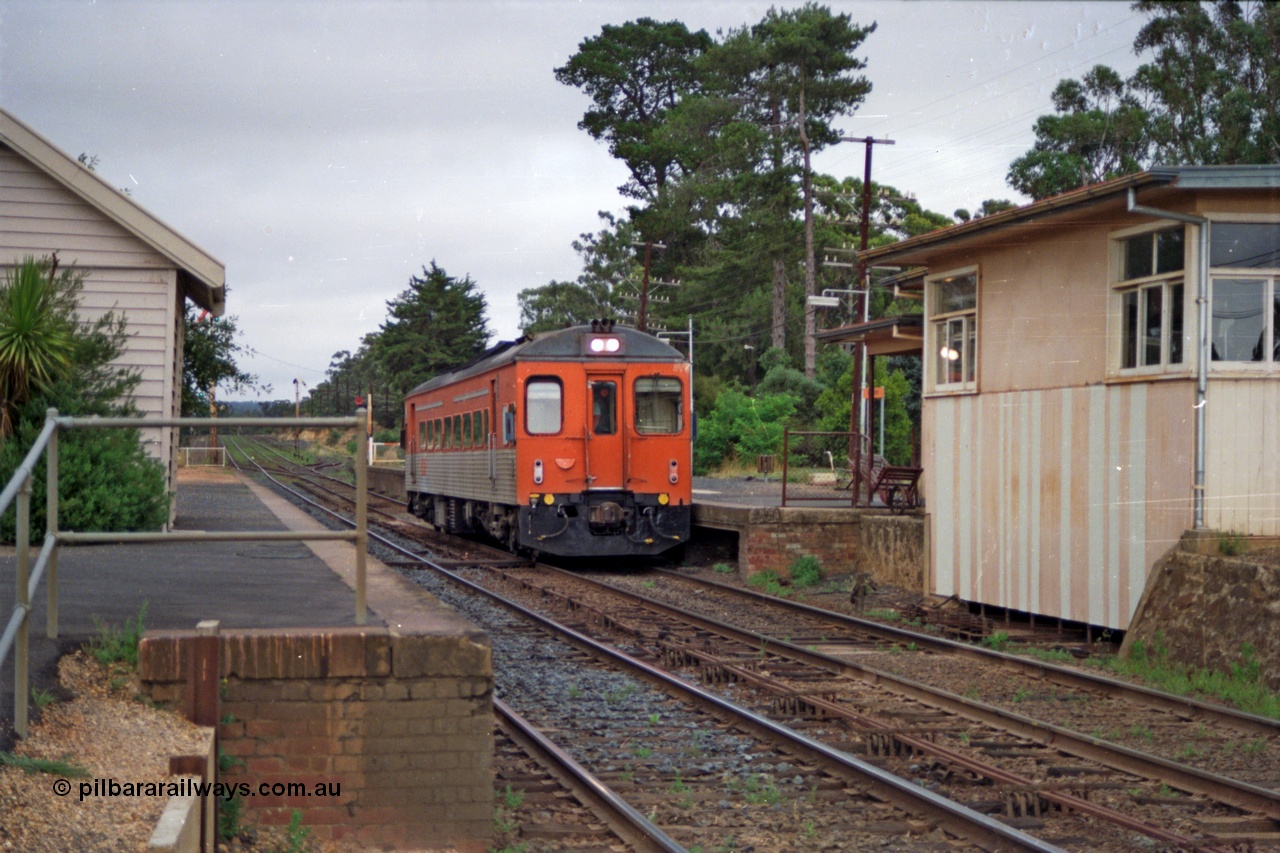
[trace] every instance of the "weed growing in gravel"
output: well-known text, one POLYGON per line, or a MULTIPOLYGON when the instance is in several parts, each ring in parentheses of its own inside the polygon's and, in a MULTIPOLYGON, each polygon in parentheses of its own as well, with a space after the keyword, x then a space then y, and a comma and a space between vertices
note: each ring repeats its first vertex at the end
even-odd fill
POLYGON ((727 563, 719 562, 712 567, 715 573, 729 574, 734 573, 735 569, 727 563))
POLYGON ((750 576, 747 580, 747 585, 758 589, 767 594, 779 597, 790 597, 793 591, 789 588, 783 585, 777 571, 773 569, 767 569, 750 576))
POLYGON ((1149 727, 1141 724, 1133 724, 1129 730, 1129 734, 1133 737, 1142 739, 1150 742, 1154 742, 1154 733, 1149 727))
POLYGON ((38 759, 21 756, 8 752, 0 751, 0 765, 16 767, 27 774, 44 773, 64 777, 84 778, 90 775, 88 771, 65 760, 38 759))
POLYGON ((611 689, 605 693, 606 702, 610 704, 618 704, 640 691, 639 685, 633 684, 627 684, 622 687, 611 689))
POLYGON ((1170 787, 1167 783, 1162 783, 1160 788, 1159 795, 1163 797, 1174 797, 1178 796, 1178 792, 1170 787))
POLYGON ((643 581, 641 586, 645 589, 654 589, 656 586, 656 582, 651 580, 643 581))
MULTIPOLYGON (((505 835, 516 830, 519 825, 512 813, 522 805, 524 800, 524 792, 520 790, 513 790, 509 784, 501 791, 495 793, 500 802, 495 808, 494 817, 494 828, 499 835, 505 835)), ((513 849, 508 845, 507 850, 513 849)))
POLYGON ((654 751, 651 748, 643 746, 637 746, 632 749, 632 755, 637 758, 644 759, 651 757, 654 751))
POLYGON ((669 792, 679 794, 686 793, 690 790, 688 785, 683 782, 682 775, 679 771, 677 771, 676 778, 669 788, 669 792))
POLYGON ((1265 752, 1267 748, 1267 739, 1263 736, 1246 743, 1242 748, 1242 752, 1249 755, 1255 755, 1265 752))
POLYGON ((1026 688, 1019 688, 1014 691, 1012 698, 1014 702, 1023 702, 1031 698, 1032 692, 1026 688))
POLYGON ((657 725, 661 718, 661 716, 658 712, 654 712, 649 715, 648 720, 648 726, 653 727, 657 725))
POLYGON ((1247 541, 1244 535, 1234 531, 1229 531, 1220 535, 1218 541, 1218 552, 1224 556, 1237 556, 1246 552, 1247 541))
POLYGON ((578 685, 574 684, 569 686, 569 691, 568 691, 570 699, 575 699, 579 698, 583 695, 581 689, 578 685))
POLYGON ((813 840, 816 836, 816 827, 813 821, 805 821, 802 825, 803 832, 806 839, 813 840))
MULTIPOLYGON (((241 795, 237 792, 232 796, 218 795, 216 826, 218 836, 225 841, 229 841, 245 832, 241 822, 243 809, 241 795)), ((220 778, 234 768, 241 767, 245 764, 244 759, 228 754, 219 746, 218 753, 218 774, 220 778)))
POLYGON ((893 610, 876 608, 868 610, 863 614, 865 617, 891 623, 901 621, 901 616, 898 612, 893 610))
POLYGON ((302 813, 295 808, 291 813, 290 823, 285 830, 285 836, 283 843, 272 848, 272 853, 305 853, 313 848, 308 840, 311 830, 302 826, 302 813))
POLYGON ((772 806, 782 799, 782 794, 773 783, 773 777, 766 774, 757 774, 753 776, 748 776, 742 785, 742 797, 753 806, 772 806))
POLYGON ((1194 744, 1187 743, 1184 747, 1179 755, 1180 759, 1194 759, 1199 758, 1202 754, 1202 750, 1194 744))
POLYGON ((1005 651, 1010 642, 1010 635, 1006 632, 997 632, 982 639, 980 645, 987 648, 998 651, 1005 651))
POLYGON ((57 702, 57 697, 49 689, 35 688, 31 688, 31 699, 33 704, 39 709, 44 709, 57 702))
POLYGON ((93 621, 99 636, 88 644, 89 653, 105 667, 117 662, 125 664, 131 668, 136 668, 138 659, 138 646, 143 632, 148 603, 144 601, 136 616, 127 618, 120 629, 113 628, 94 616, 93 621))

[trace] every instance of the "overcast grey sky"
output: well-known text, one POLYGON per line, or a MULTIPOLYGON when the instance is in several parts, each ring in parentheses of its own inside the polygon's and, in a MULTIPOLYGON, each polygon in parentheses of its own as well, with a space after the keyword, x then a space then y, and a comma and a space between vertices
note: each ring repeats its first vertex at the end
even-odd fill
MULTIPOLYGON (((98 173, 226 265, 230 309, 251 352, 240 363, 274 389, 262 399, 291 398, 293 378, 318 383, 335 351, 352 350, 386 318, 386 305, 433 259, 453 276, 471 275, 486 296, 495 340, 517 335, 517 294, 522 288, 575 278, 581 269, 570 242, 598 226, 597 211, 622 211, 624 168, 576 126, 589 99, 556 81, 552 72, 602 27, 646 16, 713 31, 760 21, 770 3, 597 0, 385 2, 61 2, 57 0, 0 0, 0 105, 75 158, 82 151, 99 157, 98 173)), ((848 135, 893 138, 895 146, 876 146, 873 178, 914 194, 925 207, 947 214, 990 198, 1022 200, 1003 181, 1010 161, 1031 147, 1034 118, 1051 110, 1050 93, 1057 82, 1103 62, 1128 73, 1137 63, 1131 43, 1143 19, 1123 3, 939 2, 830 2, 860 24, 878 23, 861 50, 873 88, 862 108, 838 125, 848 135)), ((815 168, 841 177, 863 173, 863 145, 845 144, 818 156, 815 168)))

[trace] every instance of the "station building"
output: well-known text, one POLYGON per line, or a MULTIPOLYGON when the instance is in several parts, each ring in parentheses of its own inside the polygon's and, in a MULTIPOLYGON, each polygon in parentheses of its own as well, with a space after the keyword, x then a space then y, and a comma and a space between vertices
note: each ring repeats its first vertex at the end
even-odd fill
POLYGON ((938 595, 1121 630, 1128 629, 1154 565, 1189 529, 1280 539, 1280 166, 1267 166, 1159 167, 867 251, 859 256, 870 266, 898 266, 900 282, 923 295, 924 316, 904 335, 868 330, 895 341, 883 352, 923 352, 921 486, 927 509, 927 588, 938 595))
MULTIPOLYGON (((143 416, 176 417, 181 411, 185 300, 218 317, 225 309, 224 265, 4 110, 0 109, 0 267, 10 268, 29 255, 40 259, 56 252, 60 268, 85 274, 79 307, 80 318, 88 323, 113 310, 125 316, 130 337, 118 365, 137 369, 142 377, 133 401, 143 416)), ((144 430, 143 439, 150 454, 166 464, 168 487, 173 491, 177 452, 176 429, 144 430)))

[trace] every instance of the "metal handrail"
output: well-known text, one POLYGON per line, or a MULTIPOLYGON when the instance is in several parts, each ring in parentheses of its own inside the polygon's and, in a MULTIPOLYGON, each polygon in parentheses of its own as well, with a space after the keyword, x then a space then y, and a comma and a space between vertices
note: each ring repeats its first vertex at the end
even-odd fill
POLYGON ((171 417, 83 417, 59 416, 56 409, 48 409, 44 427, 0 495, 0 515, 16 500, 15 553, 15 604, 0 640, 0 666, 15 651, 15 690, 14 731, 24 738, 28 729, 29 625, 31 602, 46 571, 48 575, 46 636, 57 638, 57 556, 61 545, 109 542, 316 541, 339 540, 353 541, 356 552, 356 625, 367 623, 366 570, 367 546, 367 443, 365 409, 359 409, 351 417, 268 418, 264 417, 193 418, 171 417), (58 530, 58 432, 65 429, 199 427, 355 427, 356 523, 354 531, 238 531, 80 532, 58 530), (31 483, 37 462, 47 452, 47 532, 33 567, 30 560, 30 507, 31 483))

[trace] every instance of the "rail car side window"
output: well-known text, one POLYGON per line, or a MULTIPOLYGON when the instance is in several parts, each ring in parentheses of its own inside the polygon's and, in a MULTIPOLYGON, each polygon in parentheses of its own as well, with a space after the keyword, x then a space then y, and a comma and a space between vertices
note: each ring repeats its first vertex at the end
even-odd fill
POLYGON ((510 445, 515 443, 515 428, 516 418, 515 403, 507 405, 503 411, 503 445, 510 445))
POLYGON ((469 412, 462 415, 462 437, 461 447, 469 447, 473 446, 473 435, 472 414, 469 412))
POLYGON ((637 434, 676 434, 683 430, 682 383, 678 378, 655 376, 636 379, 635 387, 635 423, 637 434))
POLYGON ((552 434, 560 432, 562 424, 562 389, 560 381, 556 379, 531 379, 526 384, 526 430, 531 434, 552 434))
POLYGON ((433 448, 438 450, 443 447, 443 427, 441 419, 438 418, 433 421, 433 433, 432 444, 433 448))
POLYGON ((427 421, 420 421, 418 425, 418 450, 425 450, 427 447, 427 421))

